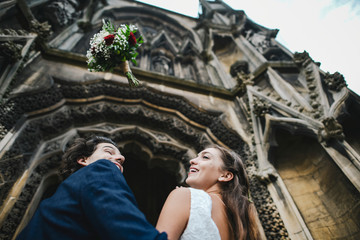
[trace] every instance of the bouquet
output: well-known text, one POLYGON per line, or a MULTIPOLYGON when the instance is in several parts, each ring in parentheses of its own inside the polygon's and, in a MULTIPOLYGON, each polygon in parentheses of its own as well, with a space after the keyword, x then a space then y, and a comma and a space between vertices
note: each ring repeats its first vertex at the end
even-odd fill
POLYGON ((136 38, 135 35, 137 28, 133 25, 122 25, 117 29, 110 22, 103 21, 103 26, 101 31, 93 36, 90 40, 90 48, 86 54, 89 71, 93 71, 98 72, 103 71, 108 71, 112 72, 115 67, 119 66, 127 78, 130 86, 140 86, 139 82, 133 74, 129 66, 129 61, 133 62, 136 65, 137 48, 143 43, 142 37, 136 38))

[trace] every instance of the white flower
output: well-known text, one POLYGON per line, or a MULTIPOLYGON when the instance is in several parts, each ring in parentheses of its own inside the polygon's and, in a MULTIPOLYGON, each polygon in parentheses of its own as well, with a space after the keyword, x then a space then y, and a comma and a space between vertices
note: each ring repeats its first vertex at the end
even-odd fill
POLYGON ((134 25, 129 25, 129 28, 132 33, 133 31, 139 29, 134 25))

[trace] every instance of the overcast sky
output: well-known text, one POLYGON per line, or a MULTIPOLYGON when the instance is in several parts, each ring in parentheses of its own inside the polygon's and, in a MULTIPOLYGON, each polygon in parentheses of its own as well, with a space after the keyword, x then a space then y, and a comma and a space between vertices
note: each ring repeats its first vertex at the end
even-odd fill
MULTIPOLYGON (((232 8, 238 10, 243 10, 251 20, 265 27, 272 29, 280 29, 276 39, 292 52, 302 52, 305 50, 309 53, 313 60, 321 63, 320 67, 323 71, 333 73, 337 71, 344 75, 349 88, 360 95, 360 0, 246 0, 223 0, 232 8)), ((139 0, 139 1, 163 8, 193 17, 198 17, 199 0, 139 0)))

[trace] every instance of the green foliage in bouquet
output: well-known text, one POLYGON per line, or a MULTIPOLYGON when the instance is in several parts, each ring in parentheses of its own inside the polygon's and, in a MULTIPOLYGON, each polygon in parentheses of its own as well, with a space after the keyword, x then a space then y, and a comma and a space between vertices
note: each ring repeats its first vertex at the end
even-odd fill
POLYGON ((90 48, 87 52, 87 62, 89 71, 103 72, 108 71, 112 72, 115 67, 120 67, 129 81, 130 86, 137 86, 140 84, 134 75, 133 75, 129 66, 128 61, 132 62, 136 65, 136 58, 138 54, 137 50, 143 42, 142 36, 134 37, 137 30, 134 25, 121 25, 118 29, 109 21, 107 22, 103 19, 103 26, 100 32, 95 34, 90 40, 90 48))

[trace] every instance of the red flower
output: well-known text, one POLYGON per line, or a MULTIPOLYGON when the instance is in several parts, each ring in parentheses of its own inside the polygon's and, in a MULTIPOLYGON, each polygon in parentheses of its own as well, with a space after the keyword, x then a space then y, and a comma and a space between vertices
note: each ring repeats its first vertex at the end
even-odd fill
POLYGON ((112 34, 109 35, 104 37, 105 42, 107 46, 111 45, 113 43, 115 36, 112 34))
POLYGON ((130 32, 130 35, 128 41, 130 45, 131 46, 135 46, 137 42, 136 39, 135 34, 134 36, 133 32, 130 32))
POLYGON ((95 47, 92 47, 91 50, 92 55, 95 55, 96 54, 95 47))

